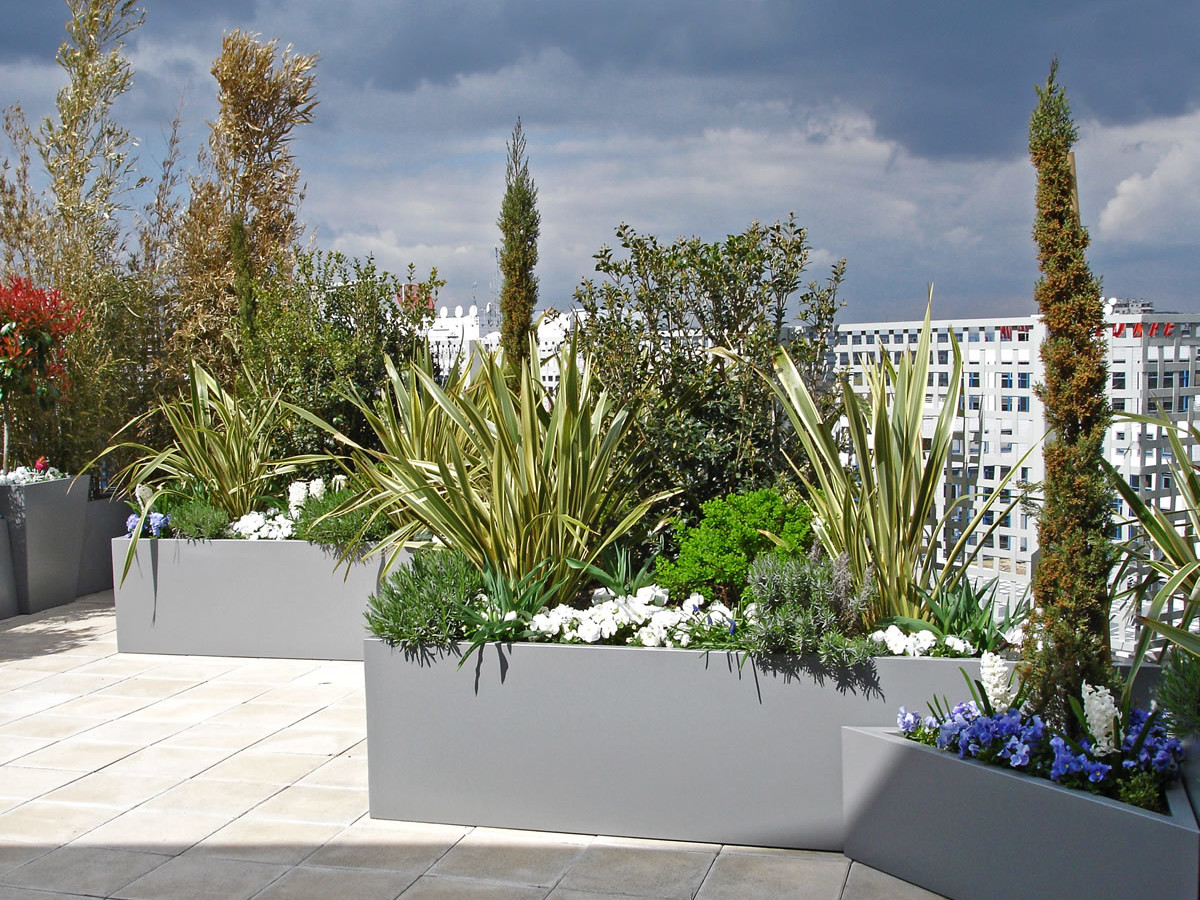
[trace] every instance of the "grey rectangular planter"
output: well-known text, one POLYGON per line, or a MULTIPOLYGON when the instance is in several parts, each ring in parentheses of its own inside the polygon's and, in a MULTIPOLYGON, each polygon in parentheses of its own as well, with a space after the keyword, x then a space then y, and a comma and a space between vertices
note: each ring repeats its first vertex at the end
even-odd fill
POLYGON ((76 595, 88 499, 87 481, 73 483, 70 478, 19 486, 0 485, 0 514, 7 522, 15 586, 19 611, 25 615, 72 602, 76 595))
POLYGON ((373 638, 365 647, 370 812, 377 818, 827 850, 843 846, 840 726, 848 724, 894 725, 899 705, 922 708, 932 696, 962 693, 961 665, 978 678, 978 662, 965 660, 880 658, 857 674, 806 669, 803 660, 783 658, 762 666, 727 652, 545 644, 488 645, 460 668, 453 652, 413 658, 373 638))
POLYGON ((348 577, 335 552, 301 541, 140 539, 127 579, 120 583, 129 540, 119 537, 110 542, 115 586, 118 650, 122 652, 354 660, 361 659, 367 599, 376 589, 383 564, 378 558, 352 564, 348 577))
POLYGON ((844 851, 850 858, 956 900, 1010 900, 1015 897, 1196 898, 1200 878, 1200 830, 1181 784, 1169 791, 1170 815, 1161 815, 1083 792, 909 741, 892 728, 844 728, 842 759, 847 836, 844 851))
POLYGON ((126 534, 126 520, 132 510, 125 502, 106 498, 97 498, 87 503, 76 594, 81 596, 111 589, 113 585, 113 575, 111 542, 113 538, 126 534))

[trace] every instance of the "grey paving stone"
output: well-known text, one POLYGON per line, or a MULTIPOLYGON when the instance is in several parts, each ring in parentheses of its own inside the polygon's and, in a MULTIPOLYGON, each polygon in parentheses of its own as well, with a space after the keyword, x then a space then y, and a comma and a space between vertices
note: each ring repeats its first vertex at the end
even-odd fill
POLYGON ((841 854, 822 853, 760 854, 721 852, 696 896, 696 900, 838 900, 846 875, 849 862, 841 854))
POLYGON ((455 844, 430 870, 433 875, 487 879, 491 881, 522 885, 551 887, 556 885, 584 848, 577 844, 555 844, 533 839, 514 841, 476 839, 477 831, 455 844))
POLYGON ((581 891, 604 891, 636 897, 671 898, 690 900, 696 893, 713 863, 717 852, 696 852, 654 848, 605 846, 593 844, 585 849, 560 882, 560 888, 581 891))
POLYGON ((123 900, 248 900, 287 871, 286 867, 261 863, 232 860, 217 861, 200 857, 177 857, 113 894, 123 900))
POLYGON ((328 900, 335 897, 339 900, 392 900, 411 884, 415 877, 392 871, 368 871, 322 868, 303 866, 291 870, 254 897, 254 900, 328 900))
POLYGON ((938 900, 941 896, 873 868, 855 862, 851 864, 849 874, 841 900, 938 900))
POLYGON ((72 845, 58 848, 43 856, 0 877, 0 882, 10 886, 73 893, 106 896, 164 864, 170 857, 153 854, 72 845))
POLYGON ((547 896, 547 890, 543 888, 477 881, 454 878, 443 878, 427 875, 419 879, 400 895, 400 900, 544 900, 547 896))

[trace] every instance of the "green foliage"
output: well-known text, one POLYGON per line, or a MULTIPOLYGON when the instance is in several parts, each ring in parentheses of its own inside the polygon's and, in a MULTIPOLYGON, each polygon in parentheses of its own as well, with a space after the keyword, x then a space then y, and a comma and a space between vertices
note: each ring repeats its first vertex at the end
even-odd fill
MULTIPOLYGON (((518 584, 531 572, 543 570, 543 582, 558 586, 558 599, 569 602, 587 581, 586 567, 643 519, 656 496, 642 496, 649 462, 644 456, 617 457, 634 423, 634 413, 616 406, 572 341, 556 357, 561 377, 553 396, 541 384, 539 357, 534 347, 514 380, 503 361, 487 352, 471 360, 470 375, 456 369, 439 385, 428 361, 410 366, 402 373, 389 362, 388 398, 373 407, 356 393, 349 394, 368 422, 381 449, 365 447, 325 423, 321 424, 351 451, 353 476, 365 487, 363 505, 395 525, 380 551, 394 553, 422 526, 446 546, 462 552, 481 570, 492 568, 510 584, 518 584)), ((300 410, 312 422, 317 418, 300 410)))
POLYGON ((596 564, 586 566, 581 563, 576 564, 581 568, 585 569, 598 585, 618 598, 635 594, 639 589, 657 584, 655 573, 655 561, 653 557, 647 558, 641 567, 637 569, 633 552, 627 546, 609 546, 596 564))
MULTIPOLYGON (((938 594, 953 587, 978 551, 967 553, 967 542, 1012 480, 1012 472, 986 497, 964 497, 949 505, 940 521, 934 517, 958 410, 962 365, 958 344, 952 340, 953 363, 949 391, 931 433, 926 434, 924 421, 931 335, 932 289, 924 326, 917 347, 895 366, 885 353, 880 364, 866 369, 868 396, 861 399, 843 379, 840 386, 852 466, 842 463, 846 444, 841 417, 827 413, 790 356, 781 354, 775 365, 775 389, 807 455, 812 475, 801 477, 814 512, 814 529, 831 558, 845 555, 860 591, 872 576, 880 585, 868 623, 896 616, 914 619, 926 616, 925 591, 938 594), (939 547, 955 510, 967 502, 975 503, 975 514, 946 553, 944 566, 939 573, 939 547)), ((1020 500, 1018 496, 996 517, 988 535, 1020 500)))
POLYGON ((498 223, 503 238, 499 251, 499 267, 503 279, 500 298, 501 323, 500 344, 503 354, 515 371, 530 351, 529 336, 533 328, 533 313, 538 297, 538 283, 533 271, 538 259, 537 242, 540 230, 540 214, 536 207, 537 189, 529 173, 525 139, 519 116, 507 147, 506 188, 498 223))
MULTIPOLYGON (((340 253, 296 252, 295 265, 275 270, 254 284, 254 332, 242 330, 243 362, 257 381, 272 385, 287 402, 306 409, 358 443, 372 446, 373 432, 348 395, 356 394, 369 404, 379 399, 387 379, 384 357, 390 357, 402 367, 424 351, 424 329, 430 322, 438 290, 443 284, 434 269, 426 281, 415 285, 412 265, 407 282, 377 267, 372 259, 349 259, 340 253)), ((289 417, 280 435, 280 451, 286 454, 316 453, 336 449, 336 443, 322 430, 303 418, 289 417)))
POLYGON ((955 635, 969 642, 977 652, 998 652, 1007 645, 1007 636, 1023 625, 1030 615, 1031 607, 1028 596, 1007 611, 1001 620, 996 619, 994 613, 997 578, 979 587, 972 584, 969 579, 963 578, 954 585, 943 589, 940 593, 920 591, 929 620, 912 619, 901 616, 881 620, 875 624, 881 629, 893 623, 908 630, 929 630, 940 639, 955 635))
POLYGON ((679 555, 674 561, 660 557, 657 566, 657 581, 678 600, 694 592, 733 605, 740 598, 752 560, 760 554, 774 549, 781 555, 800 555, 807 551, 810 540, 811 511, 803 503, 788 503, 775 489, 763 489, 707 501, 702 506, 702 517, 695 527, 682 526, 679 531, 679 555), (777 548, 769 535, 778 538, 784 546, 777 548))
POLYGON ((586 314, 580 333, 581 345, 620 406, 645 408, 647 414, 632 435, 654 459, 653 489, 677 491, 670 505, 678 517, 694 522, 705 500, 776 485, 793 438, 767 386, 747 370, 707 351, 722 346, 762 368, 768 368, 780 346, 791 308, 799 307, 797 335, 789 348, 816 395, 828 397, 827 360, 845 262, 836 264, 825 286, 812 282, 803 294, 800 278, 808 263, 809 247, 805 230, 796 225, 794 216, 769 226, 754 224, 716 244, 685 237, 668 246, 623 224, 615 230, 625 258, 604 246, 595 256, 600 283, 585 279, 574 295, 586 314))
POLYGON ((1166 654, 1162 664, 1160 680, 1155 692, 1158 703, 1165 709, 1171 732, 1181 738, 1200 736, 1200 658, 1184 650, 1175 648, 1166 654))
POLYGON ((119 450, 135 452, 141 455, 119 472, 114 480, 117 485, 131 490, 146 484, 159 495, 201 498, 225 513, 228 522, 238 519, 270 500, 281 476, 296 469, 297 460, 277 458, 274 448, 282 413, 278 392, 271 393, 247 377, 248 389, 239 396, 221 387, 209 373, 195 364, 187 395, 163 403, 126 425, 131 432, 149 416, 162 416, 172 436, 169 445, 162 451, 134 442, 110 446, 100 456, 119 450))
POLYGON ((211 540, 226 537, 230 521, 228 514, 202 498, 196 497, 183 497, 162 503, 163 509, 170 517, 169 530, 176 537, 194 540, 211 540))
POLYGON ((378 592, 369 598, 366 620, 371 632, 390 644, 409 652, 417 652, 430 647, 444 647, 467 636, 467 624, 463 610, 473 603, 485 587, 483 574, 462 553, 446 550, 416 551, 407 564, 395 568, 381 584, 378 592))
POLYGON ((1122 802, 1155 812, 1166 812, 1166 805, 1163 797, 1162 778, 1149 771, 1134 769, 1116 782, 1116 798, 1122 802))
POLYGON ((1039 389, 1051 438, 1045 445, 1044 505, 1039 521, 1040 560, 1032 587, 1039 612, 1031 618, 1032 633, 1024 645, 1031 704, 1045 719, 1074 736, 1080 732, 1067 707, 1067 699, 1080 696, 1082 684, 1112 685, 1109 642, 1110 574, 1115 559, 1110 534, 1112 491, 1102 468, 1104 436, 1111 417, 1107 396, 1106 343, 1098 336, 1105 321, 1098 280, 1092 276, 1084 255, 1090 239, 1079 221, 1071 149, 1078 135, 1065 95, 1055 80, 1057 60, 1053 61, 1045 87, 1037 87, 1039 101, 1030 120, 1029 149, 1038 180, 1034 232, 1041 274, 1034 292, 1047 333, 1041 349, 1046 381, 1039 389))
POLYGON ((818 558, 782 558, 775 554, 764 554, 755 559, 749 570, 744 599, 755 604, 755 615, 745 626, 743 638, 753 654, 791 653, 817 656, 823 665, 835 667, 855 665, 867 661, 875 647, 862 631, 863 612, 871 603, 872 584, 864 592, 855 592, 847 559, 842 557, 833 562, 818 558))
POLYGON ((354 503, 360 494, 351 488, 337 491, 327 490, 321 498, 308 498, 294 519, 295 525, 293 536, 297 539, 336 548, 344 553, 362 544, 375 544, 385 539, 390 530, 385 519, 371 520, 369 510, 354 503))

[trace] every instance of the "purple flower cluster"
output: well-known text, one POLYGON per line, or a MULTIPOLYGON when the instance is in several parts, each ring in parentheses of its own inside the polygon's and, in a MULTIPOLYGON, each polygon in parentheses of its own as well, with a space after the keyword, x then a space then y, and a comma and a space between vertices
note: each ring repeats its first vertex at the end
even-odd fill
MULTIPOLYGON (((170 518, 168 514, 151 512, 146 519, 141 534, 142 536, 161 537, 165 528, 169 525, 170 518)), ((140 517, 137 513, 129 515, 126 522, 127 535, 131 537, 138 524, 140 517)))
POLYGON ((1181 743, 1167 734, 1165 726, 1155 717, 1143 738, 1151 714, 1135 707, 1130 713, 1119 751, 1101 755, 1095 754, 1091 740, 1085 738, 1077 743, 1050 731, 1039 716, 1024 716, 1017 707, 992 715, 984 715, 973 700, 957 704, 948 714, 923 718, 901 706, 897 722, 902 732, 911 739, 989 763, 1008 766, 1072 786, 1094 786, 1093 790, 1112 794, 1112 783, 1123 774, 1140 770, 1153 774, 1162 784, 1172 780, 1178 773, 1183 754, 1181 743))

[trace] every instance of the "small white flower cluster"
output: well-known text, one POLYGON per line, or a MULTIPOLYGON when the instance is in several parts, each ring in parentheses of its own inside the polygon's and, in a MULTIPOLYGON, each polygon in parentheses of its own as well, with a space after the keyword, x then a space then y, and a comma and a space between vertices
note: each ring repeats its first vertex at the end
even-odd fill
POLYGON ((930 655, 940 645, 957 655, 964 656, 974 656, 974 648, 969 642, 955 635, 948 635, 940 641, 933 633, 927 630, 920 630, 907 634, 893 623, 885 630, 877 630, 868 637, 877 644, 884 645, 891 654, 899 656, 911 656, 916 657, 930 655))
POLYGON ((998 714, 1002 714, 1012 707, 1016 693, 1012 686, 1011 676, 1008 668, 1001 657, 986 650, 982 655, 980 663, 981 682, 986 696, 993 710, 998 714))
POLYGON ((41 471, 32 467, 22 466, 7 472, 0 472, 0 485, 19 486, 67 478, 65 474, 53 467, 48 467, 41 471))
POLYGON ((693 594, 678 608, 666 607, 667 592, 655 585, 639 589, 633 596, 618 597, 603 589, 593 593, 593 606, 585 611, 562 605, 546 610, 533 617, 529 627, 543 636, 565 642, 596 643, 613 638, 623 631, 633 631, 625 643, 649 647, 687 647, 691 641, 691 632, 696 625, 725 626, 733 621, 732 612, 720 602, 708 604, 701 594, 693 594))
POLYGON ((1119 713, 1114 699, 1107 686, 1094 687, 1085 681, 1082 687, 1082 696, 1086 726, 1094 741, 1092 750, 1095 755, 1105 755, 1115 752, 1116 748, 1114 742, 1116 727, 1119 720, 1119 713))
POLYGON ((244 516, 228 527, 232 537, 250 540, 284 540, 292 535, 294 523, 277 509, 270 509, 266 513, 252 512, 244 516))
MULTIPOLYGON (((326 489, 325 481, 319 477, 310 481, 297 481, 290 484, 288 490, 288 504, 289 514, 293 519, 298 515, 308 498, 319 500, 324 496, 326 489)), ((345 485, 345 476, 337 475, 332 480, 334 490, 338 490, 345 485)))

